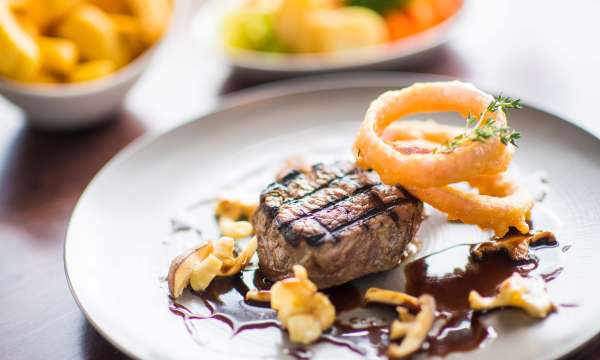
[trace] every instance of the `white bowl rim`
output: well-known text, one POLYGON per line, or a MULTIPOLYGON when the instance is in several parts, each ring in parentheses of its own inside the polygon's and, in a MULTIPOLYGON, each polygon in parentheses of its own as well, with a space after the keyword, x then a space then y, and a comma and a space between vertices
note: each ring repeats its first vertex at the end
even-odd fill
POLYGON ((0 76, 0 91, 4 91, 16 93, 21 95, 54 98, 61 98, 82 95, 86 95, 102 91, 127 81, 142 71, 159 47, 170 37, 177 22, 186 12, 189 0, 173 0, 174 6, 172 12, 170 21, 166 31, 161 38, 145 50, 128 64, 109 75, 101 78, 90 81, 75 83, 46 84, 21 82, 0 76))

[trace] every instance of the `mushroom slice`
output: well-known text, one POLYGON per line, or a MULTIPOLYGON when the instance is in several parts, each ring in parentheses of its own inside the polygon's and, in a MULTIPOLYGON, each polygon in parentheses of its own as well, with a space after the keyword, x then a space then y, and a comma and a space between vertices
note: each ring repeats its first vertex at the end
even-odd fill
MULTIPOLYGON (((400 345, 392 343, 388 348, 388 357, 405 357, 419 350, 432 326, 435 319, 436 305, 435 299, 431 295, 425 294, 418 298, 420 309, 419 313, 414 318, 405 315, 405 320, 394 320, 390 329, 390 339, 395 339, 404 337, 400 345)), ((404 313, 399 311, 399 315, 402 317, 404 313)))
POLYGON ((218 258, 211 254, 195 266, 190 277, 190 285, 194 291, 203 291, 209 286, 212 281, 220 272, 223 262, 218 258))
POLYGON ((488 253, 493 253, 501 251, 506 251, 510 258, 515 261, 527 260, 529 257, 529 247, 543 240, 546 240, 550 243, 556 243, 555 235, 549 231, 540 231, 532 234, 519 234, 496 240, 483 242, 476 245, 471 249, 471 253, 475 258, 480 259, 488 253))
POLYGON ((271 300, 271 292, 267 290, 249 290, 245 295, 245 300, 251 301, 262 302, 270 302, 271 300))
POLYGON ((287 318, 286 324, 291 342, 305 344, 311 344, 319 338, 322 332, 321 325, 318 319, 310 314, 301 313, 292 315, 287 318))
POLYGON ((546 290, 545 284, 541 279, 535 278, 524 278, 517 273, 500 283, 499 292, 496 296, 488 297, 483 297, 476 291, 472 290, 469 295, 469 299, 470 307, 475 310, 488 310, 500 307, 508 306, 521 308, 528 313, 531 317, 543 318, 556 309, 556 305, 554 304, 546 290))
POLYGON ((249 263, 257 248, 257 241, 255 237, 250 240, 244 250, 236 257, 234 257, 234 241, 232 238, 224 237, 214 243, 210 242, 204 245, 190 249, 173 260, 169 269, 168 282, 171 295, 175 298, 180 296, 185 288, 190 284, 195 291, 200 291, 205 290, 214 278, 218 276, 232 276, 240 272, 249 263))
POLYGON ((222 235, 230 237, 236 239, 242 239, 252 235, 254 230, 252 225, 249 221, 241 220, 237 221, 227 217, 221 217, 218 222, 219 228, 222 235))
POLYGON ((309 280, 305 268, 299 265, 293 267, 294 273, 294 277, 282 280, 275 283, 271 289, 271 307, 277 311, 277 315, 283 326, 287 329, 292 342, 304 344, 309 344, 317 340, 323 331, 331 327, 335 319, 335 309, 327 297, 323 294, 317 291, 316 285, 309 280))
POLYGON ((220 276, 231 276, 239 273, 242 269, 246 267, 249 262, 256 251, 257 247, 257 238, 253 237, 248 243, 242 252, 234 259, 233 263, 229 266, 224 266, 221 270, 220 276))
POLYGON ((191 275, 195 266, 203 261, 213 250, 213 246, 211 242, 200 246, 198 246, 188 250, 174 259, 171 263, 168 275, 168 284, 171 295, 176 298, 180 296, 185 288, 189 285, 191 275))
POLYGON ((244 218, 250 219, 258 207, 258 202, 255 200, 250 200, 246 198, 249 196, 244 196, 240 194, 236 194, 231 192, 225 192, 218 197, 216 206, 215 207, 215 214, 218 218, 225 217, 234 220, 240 220, 244 218))
POLYGON ((235 261, 234 252, 235 244, 235 240, 230 237, 224 236, 214 243, 214 249, 212 253, 222 261, 224 266, 231 266, 235 261))
POLYGON ((259 204, 254 200, 244 199, 242 195, 231 193, 224 193, 219 196, 214 212, 218 220, 219 229, 222 235, 237 239, 241 239, 251 236, 254 230, 252 224, 246 220, 251 219, 259 204))
POLYGON ((365 302, 370 303, 378 303, 390 305, 409 305, 413 307, 419 307, 419 300, 415 297, 401 292, 377 288, 369 288, 365 294, 365 302))
POLYGON ((404 307, 398 306, 396 309, 397 312, 401 321, 406 322, 414 321, 415 317, 408 309, 404 307))

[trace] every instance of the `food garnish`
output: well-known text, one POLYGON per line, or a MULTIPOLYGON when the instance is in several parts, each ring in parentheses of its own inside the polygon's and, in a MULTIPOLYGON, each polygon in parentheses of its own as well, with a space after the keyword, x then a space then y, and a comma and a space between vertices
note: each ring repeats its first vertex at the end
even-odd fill
POLYGON ((57 83, 89 81, 107 76, 130 62, 158 40, 165 32, 170 18, 172 4, 170 0, 24 0, 22 1, 0 1, 0 48, 3 55, 0 59, 0 75, 23 82, 52 84, 57 83))
POLYGON ((407 304, 413 307, 419 307, 419 299, 413 296, 400 292, 377 288, 369 288, 365 294, 364 299, 366 303, 378 303, 390 305, 394 305, 398 306, 407 304))
POLYGON ((391 343, 388 348, 388 356, 393 357, 403 357, 411 354, 419 350, 434 322, 436 311, 436 303, 434 298, 428 294, 424 294, 417 298, 402 292, 388 290, 376 288, 369 288, 365 295, 365 301, 385 304, 390 305, 409 305, 420 310, 415 317, 407 308, 400 306, 396 307, 400 320, 394 320, 391 325, 390 330, 390 339, 394 340, 404 337, 400 345, 391 343))
POLYGON ((506 172, 493 175, 482 175, 474 177, 468 180, 470 186, 477 189, 480 195, 485 195, 501 197, 508 196, 517 192, 519 189, 518 183, 510 177, 509 177, 506 172))
POLYGON ((262 302, 270 302, 271 300, 271 292, 268 290, 249 290, 245 295, 245 300, 251 301, 262 302))
POLYGON ((220 232, 224 236, 230 237, 236 239, 241 239, 249 236, 252 234, 253 230, 252 224, 248 221, 243 220, 235 221, 229 218, 225 217, 221 217, 218 222, 220 232))
MULTIPOLYGON (((409 87, 399 90, 386 92, 373 101, 367 111, 354 145, 354 151, 359 165, 374 168, 386 183, 398 183, 423 188, 433 187, 460 182, 475 176, 496 174, 506 170, 512 157, 513 145, 506 146, 497 138, 492 138, 484 143, 470 142, 448 154, 430 154, 402 155, 392 149, 388 142, 395 139, 381 139, 382 134, 388 126, 402 117, 421 112, 456 112, 466 115, 476 112, 483 112, 494 98, 476 89, 473 85, 457 81, 446 82, 416 83, 409 87)), ((500 126, 508 125, 504 112, 496 112, 489 115, 500 126)), ((429 129, 437 127, 429 122, 429 129)))
POLYGON ((287 330, 291 341, 296 343, 307 344, 313 343, 319 338, 323 331, 331 327, 335 319, 335 309, 327 297, 327 296, 317 291, 316 285, 308 279, 307 271, 300 265, 293 266, 294 276, 277 282, 272 287, 270 292, 271 302, 271 307, 277 311, 278 318, 287 330))
POLYGON ((397 306, 396 309, 399 319, 404 322, 410 322, 415 320, 415 315, 410 312, 407 308, 401 306, 397 306))
POLYGON ((507 186, 504 173, 509 166, 514 148, 515 133, 511 130, 493 131, 489 129, 508 129, 504 108, 518 108, 520 103, 502 98, 494 99, 469 84, 454 81, 450 82, 418 83, 402 90, 386 92, 373 102, 368 109, 354 145, 354 152, 359 166, 376 170, 384 183, 401 185, 419 199, 448 214, 449 219, 477 225, 486 229, 493 229, 497 237, 503 237, 512 226, 526 234, 529 230, 528 221, 533 201, 527 191, 516 183, 507 186), (458 142, 450 151, 416 151, 402 152, 397 141, 408 140, 419 126, 421 139, 442 144, 449 143, 458 136, 458 130, 446 126, 438 127, 433 123, 411 124, 404 133, 402 123, 397 124, 391 134, 385 135, 387 126, 402 117, 416 112, 455 111, 466 117, 470 114, 482 114, 480 121, 468 120, 475 126, 468 131, 477 137, 471 139, 471 135, 465 136, 467 140, 458 142), (448 185, 471 180, 471 185, 483 187, 486 194, 473 194, 448 185))
POLYGON ((182 295, 184 289, 189 285, 196 291, 202 291, 206 289, 214 278, 220 276, 232 276, 240 272, 250 261, 256 250, 257 242, 255 237, 250 240, 243 251, 238 256, 234 256, 234 238, 223 237, 215 242, 210 241, 203 245, 191 249, 185 252, 173 260, 169 269, 168 280, 169 290, 174 299, 182 295))
POLYGON ((244 196, 229 192, 225 192, 218 197, 216 206, 215 207, 215 215, 218 217, 226 217, 234 220, 251 218, 258 206, 258 202, 244 198, 244 196))
POLYGON ((477 244, 471 250, 471 254, 476 258, 481 258, 489 253, 494 253, 502 251, 506 252, 512 260, 517 261, 527 260, 529 257, 529 247, 543 241, 551 243, 557 243, 553 233, 549 231, 539 231, 532 234, 520 235, 515 235, 492 241, 488 241, 477 244))
POLYGON ((391 325, 390 332, 390 339, 394 340, 402 337, 403 339, 400 345, 393 343, 389 345, 387 353, 389 357, 403 357, 411 354, 419 350, 427 337, 427 335, 432 326, 435 319, 436 305, 435 299, 431 295, 425 294, 419 297, 419 302, 420 310, 414 318, 406 315, 402 315, 404 311, 398 311, 400 316, 404 316, 404 320, 394 320, 391 325))
MULTIPOLYGON (((507 126, 498 126, 493 118, 486 118, 486 114, 501 111, 506 114, 507 109, 522 109, 520 99, 511 99, 500 95, 491 101, 487 108, 476 117, 470 114, 467 115, 465 132, 458 135, 444 143, 440 151, 447 153, 451 152, 469 142, 485 142, 491 138, 499 138, 501 142, 505 145, 511 144, 516 146, 516 140, 521 137, 520 133, 507 126)), ((434 153, 438 151, 438 149, 434 149, 434 153)))
POLYGON ((253 231, 253 225, 246 219, 251 219, 258 206, 258 204, 254 201, 245 200, 240 196, 229 193, 225 193, 218 198, 215 210, 215 215, 217 216, 218 220, 219 229, 222 235, 236 239, 241 239, 252 235, 253 231))
POLYGON ((522 309, 532 317, 543 318, 556 309, 555 305, 547 292, 544 281, 540 279, 531 277, 524 278, 517 273, 515 273, 500 285, 498 294, 491 297, 483 297, 476 291, 471 291, 469 295, 469 302, 472 309, 477 310, 489 310, 500 307, 517 307, 522 309))
POLYGON ((327 297, 318 291, 316 285, 308 279, 306 269, 300 265, 293 266, 294 276, 277 282, 268 290, 249 290, 245 295, 246 301, 270 302, 273 309, 277 311, 279 319, 284 327, 288 329, 290 340, 297 343, 309 344, 317 340, 323 331, 331 327, 335 318, 335 309, 327 297))

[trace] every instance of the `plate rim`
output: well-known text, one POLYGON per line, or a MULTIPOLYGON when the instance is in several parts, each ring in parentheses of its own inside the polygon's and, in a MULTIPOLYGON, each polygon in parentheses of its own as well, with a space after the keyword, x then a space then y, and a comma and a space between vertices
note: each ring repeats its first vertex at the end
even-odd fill
MULTIPOLYGON (((110 343, 126 355, 136 359, 141 358, 139 354, 123 345, 120 340, 112 336, 101 327, 94 319, 93 315, 87 311, 78 295, 69 275, 68 250, 69 239, 73 237, 72 233, 73 221, 88 196, 93 190, 99 178, 144 148, 148 146, 162 137, 222 112, 241 106, 268 100, 318 91, 331 91, 347 89, 356 89, 390 87, 394 87, 394 82, 399 83, 431 81, 449 81, 458 79, 451 76, 411 72, 355 72, 339 74, 315 75, 272 82, 237 91, 222 98, 212 110, 194 115, 182 122, 161 130, 148 132, 135 139, 119 151, 99 169, 80 195, 70 215, 63 244, 63 265, 68 287, 74 300, 88 322, 110 343)), ((524 97, 520 97, 525 106, 555 118, 584 133, 600 143, 600 132, 575 122, 555 111, 549 111, 524 97)), ((583 341, 577 341, 574 348, 559 357, 564 358, 576 353, 600 336, 600 332, 583 341)), ((495 89, 484 84, 478 87, 488 92, 495 89)))

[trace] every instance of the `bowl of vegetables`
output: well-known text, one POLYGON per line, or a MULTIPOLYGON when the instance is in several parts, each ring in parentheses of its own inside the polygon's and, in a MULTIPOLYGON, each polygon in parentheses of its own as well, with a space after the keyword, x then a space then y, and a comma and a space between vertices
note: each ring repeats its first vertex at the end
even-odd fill
POLYGON ((356 69, 386 68, 414 63, 433 51, 448 40, 464 9, 464 0, 226 0, 207 2, 194 21, 194 33, 201 44, 215 43, 221 52, 236 69, 260 75, 281 75, 356 69))
POLYGON ((162 42, 170 26, 181 13, 182 2, 169 0, 0 0, 0 93, 24 111, 28 122, 37 127, 60 129, 71 129, 85 127, 110 119, 110 114, 119 108, 127 93, 143 72, 158 45, 162 42))

